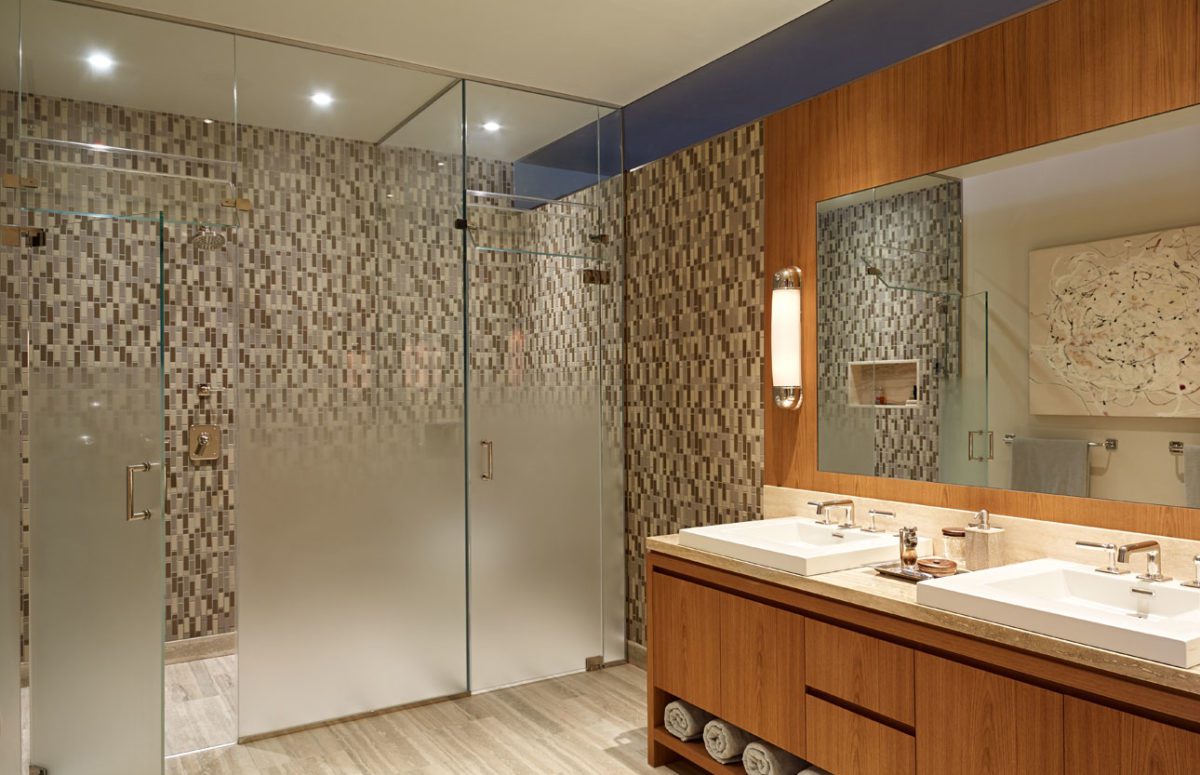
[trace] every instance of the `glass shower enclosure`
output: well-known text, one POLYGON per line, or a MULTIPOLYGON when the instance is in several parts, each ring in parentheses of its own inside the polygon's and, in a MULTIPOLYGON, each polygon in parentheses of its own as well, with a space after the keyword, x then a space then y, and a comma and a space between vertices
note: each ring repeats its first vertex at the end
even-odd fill
POLYGON ((38 764, 56 775, 158 772, 167 757, 337 719, 591 668, 625 658, 622 369, 623 204, 620 115, 612 108, 241 35, 52 0, 0 0, 1 291, 0 397, 0 773, 38 764), (189 707, 178 688, 181 672, 206 670, 220 690, 189 707), (333 95, 327 110, 309 100, 314 88, 333 95))

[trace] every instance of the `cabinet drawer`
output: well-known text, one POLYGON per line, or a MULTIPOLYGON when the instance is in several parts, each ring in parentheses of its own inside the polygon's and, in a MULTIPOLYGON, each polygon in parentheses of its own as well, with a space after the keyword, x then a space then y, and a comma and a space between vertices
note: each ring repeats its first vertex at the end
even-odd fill
POLYGON ((915 739, 910 735, 810 695, 806 699, 807 737, 806 760, 834 773, 854 773, 858 775, 915 775, 915 739))
POLYGON ((914 655, 911 649, 856 632, 809 619, 806 626, 806 682, 811 688, 910 726, 915 725, 914 676, 914 655))

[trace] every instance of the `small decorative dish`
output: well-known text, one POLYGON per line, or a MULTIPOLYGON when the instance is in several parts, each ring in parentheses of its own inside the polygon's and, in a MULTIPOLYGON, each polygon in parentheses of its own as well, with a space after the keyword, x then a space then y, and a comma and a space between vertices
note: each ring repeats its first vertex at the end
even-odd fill
MULTIPOLYGON (((896 561, 872 566, 876 573, 889 577, 914 583, 939 577, 915 568, 904 568, 900 562, 896 561)), ((956 575, 969 572, 958 568, 954 573, 944 575, 956 575)))

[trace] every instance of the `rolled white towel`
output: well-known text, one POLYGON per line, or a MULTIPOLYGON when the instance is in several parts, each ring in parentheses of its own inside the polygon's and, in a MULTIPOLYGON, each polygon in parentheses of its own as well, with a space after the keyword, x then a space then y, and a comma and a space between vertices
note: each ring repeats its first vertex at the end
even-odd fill
POLYGON ((684 701, 676 700, 667 704, 664 710, 664 726, 669 733, 683 741, 691 741, 700 738, 703 734, 705 725, 713 719, 712 715, 684 701))
POLYGON ((704 726, 704 743, 707 751, 711 757, 724 764, 730 764, 740 760, 747 745, 752 742, 755 738, 739 728, 715 718, 704 726))
POLYGON ((801 775, 833 775, 825 770, 814 765, 810 765, 799 774, 801 775))
POLYGON ((797 775, 803 771, 807 772, 808 763, 784 750, 760 741, 755 741, 748 744, 743 753, 743 765, 749 775, 797 775))

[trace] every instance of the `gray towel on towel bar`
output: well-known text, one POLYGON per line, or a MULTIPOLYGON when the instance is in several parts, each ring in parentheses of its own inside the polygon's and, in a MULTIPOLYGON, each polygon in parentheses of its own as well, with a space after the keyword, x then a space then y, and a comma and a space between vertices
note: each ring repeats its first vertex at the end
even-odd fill
POLYGON ((706 750, 712 758, 723 764, 730 764, 740 760, 747 745, 753 742, 755 738, 739 728, 718 719, 714 719, 706 724, 704 730, 704 742, 706 750))
POLYGON ((747 745, 743 753, 743 765, 749 775, 797 775, 806 769, 809 765, 801 759, 779 748, 760 741, 756 741, 747 745))
POLYGON ((1184 445, 1183 461, 1187 506, 1193 508, 1200 508, 1200 445, 1184 445))
POLYGON ((713 719, 712 715, 686 702, 676 700, 667 704, 664 710, 664 726, 669 733, 683 741, 691 741, 700 738, 703 734, 705 725, 713 719))
POLYGON ((1066 439, 1047 439, 1015 437, 1012 447, 1011 476, 1011 488, 1015 490, 1083 497, 1088 497, 1090 493, 1090 470, 1089 449, 1087 441, 1066 439))

